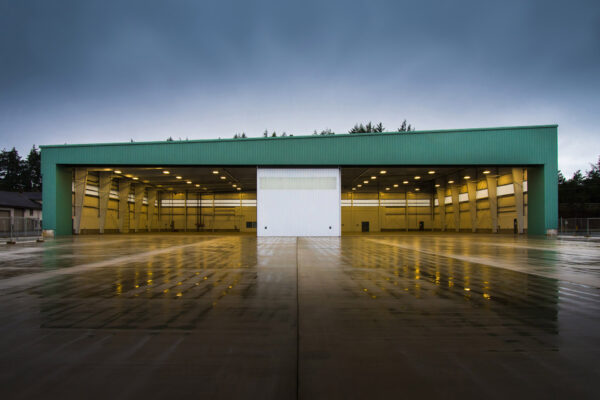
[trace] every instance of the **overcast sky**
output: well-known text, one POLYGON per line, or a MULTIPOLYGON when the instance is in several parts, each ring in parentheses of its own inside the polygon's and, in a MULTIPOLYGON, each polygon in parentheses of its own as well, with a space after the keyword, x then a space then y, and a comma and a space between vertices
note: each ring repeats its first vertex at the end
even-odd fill
POLYGON ((355 122, 382 121, 388 130, 396 130, 405 118, 422 130, 536 124, 559 124, 559 166, 568 176, 596 161, 600 153, 600 1, 557 0, 449 1, 252 1, 162 1, 0 0, 0 148, 16 147, 24 156, 32 145, 92 142, 165 140, 169 136, 194 139, 228 137, 243 131, 250 136, 260 136, 265 129, 299 135, 326 128, 345 133, 355 122))

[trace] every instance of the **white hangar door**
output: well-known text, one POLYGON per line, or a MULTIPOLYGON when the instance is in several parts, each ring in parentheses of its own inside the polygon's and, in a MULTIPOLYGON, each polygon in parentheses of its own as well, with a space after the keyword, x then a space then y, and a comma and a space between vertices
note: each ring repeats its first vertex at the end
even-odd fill
POLYGON ((339 169, 289 169, 259 168, 257 172, 257 236, 340 236, 341 228, 341 186, 339 169))

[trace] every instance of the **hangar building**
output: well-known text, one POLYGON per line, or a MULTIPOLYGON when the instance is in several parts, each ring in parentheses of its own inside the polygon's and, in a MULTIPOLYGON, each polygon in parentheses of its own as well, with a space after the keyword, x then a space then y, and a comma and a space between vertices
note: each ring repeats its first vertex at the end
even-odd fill
POLYGON ((337 236, 348 233, 395 231, 422 231, 515 232, 535 235, 556 233, 558 221, 557 158, 557 125, 405 132, 298 136, 208 140, 62 145, 42 146, 43 202, 43 226, 47 234, 65 235, 87 233, 184 232, 207 231, 255 232, 259 236, 337 236))

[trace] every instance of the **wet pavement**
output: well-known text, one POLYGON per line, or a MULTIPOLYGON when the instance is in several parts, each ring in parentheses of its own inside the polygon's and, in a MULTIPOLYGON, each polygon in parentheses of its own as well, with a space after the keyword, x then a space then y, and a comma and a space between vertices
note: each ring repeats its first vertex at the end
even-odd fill
POLYGON ((368 398, 598 398, 596 386, 600 371, 600 243, 493 235, 445 234, 347 236, 340 238, 258 238, 246 235, 141 234, 78 237, 0 247, 0 398, 161 398, 186 395, 201 398, 329 399, 368 398))

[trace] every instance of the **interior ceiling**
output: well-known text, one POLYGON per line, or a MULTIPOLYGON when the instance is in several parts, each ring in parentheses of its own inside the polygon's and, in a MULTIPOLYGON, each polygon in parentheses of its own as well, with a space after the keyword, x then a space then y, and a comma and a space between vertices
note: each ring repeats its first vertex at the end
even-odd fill
MULTIPOLYGON (((160 167, 108 167, 88 168, 88 171, 112 171, 115 177, 120 177, 161 189, 179 191, 234 192, 239 188, 243 191, 256 191, 256 167, 160 167)), ((467 175, 474 177, 483 175, 483 169, 464 167, 345 167, 341 167, 342 183, 342 191, 369 192, 385 191, 388 187, 390 192, 412 190, 418 188, 424 191, 431 191, 436 183, 444 185, 450 180, 454 180, 458 183, 467 175)))
POLYGON ((256 191, 256 168, 246 167, 242 168, 238 167, 173 167, 169 167, 123 167, 101 168, 89 168, 88 171, 104 171, 111 170, 115 178, 122 177, 137 183, 142 183, 162 189, 167 190, 182 191, 186 190, 193 191, 220 192, 235 192, 239 188, 243 191, 256 191))

